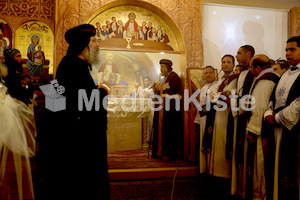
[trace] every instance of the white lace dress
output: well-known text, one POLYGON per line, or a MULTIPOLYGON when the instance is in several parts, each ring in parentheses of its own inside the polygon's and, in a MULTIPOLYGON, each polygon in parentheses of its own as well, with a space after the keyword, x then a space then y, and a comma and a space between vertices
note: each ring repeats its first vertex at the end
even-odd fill
POLYGON ((34 195, 33 188, 30 162, 29 158, 35 156, 35 145, 36 129, 34 115, 27 105, 13 98, 6 93, 7 89, 1 82, 0 84, 0 199, 34 199, 34 195))

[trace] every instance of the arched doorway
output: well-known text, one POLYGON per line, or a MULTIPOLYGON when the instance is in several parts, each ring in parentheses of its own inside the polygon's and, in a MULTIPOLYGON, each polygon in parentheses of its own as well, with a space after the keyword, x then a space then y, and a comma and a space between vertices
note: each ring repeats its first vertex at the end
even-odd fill
MULTIPOLYGON (((185 56, 185 52, 180 44, 183 40, 179 31, 175 24, 160 17, 164 11, 156 11, 156 14, 146 6, 128 5, 120 5, 108 4, 105 8, 101 8, 94 13, 86 22, 92 24, 100 30, 97 36, 102 54, 111 54, 113 57, 113 65, 118 67, 119 74, 122 78, 119 80, 124 80, 128 83, 129 93, 135 90, 135 83, 140 81, 140 77, 129 76, 129 74, 135 75, 137 71, 141 71, 142 79, 149 77, 156 82, 159 74, 159 60, 166 57, 174 62, 174 70, 177 74, 182 75, 181 66, 181 61, 185 56), (136 24, 138 31, 128 36, 128 31, 125 32, 129 23, 131 15, 133 16, 132 24, 136 24), (168 35, 169 41, 166 46, 159 37, 159 30, 164 30, 168 35), (149 31, 152 31, 156 38, 156 41, 151 41, 149 31), (118 33, 120 27, 124 34, 119 37, 118 33), (134 69, 133 64, 139 64, 139 70, 134 69), (148 30, 142 31, 144 25, 148 30), (132 42, 125 42, 129 38, 132 42), (126 75, 129 70, 133 72, 126 75)), ((108 162, 110 170, 115 170, 135 168, 144 169, 144 168, 171 167, 175 167, 175 163, 165 163, 152 159, 150 150, 150 155, 148 158, 148 143, 151 136, 147 130, 151 129, 147 123, 147 116, 145 110, 140 113, 136 112, 132 112, 118 107, 113 113, 108 112, 108 130, 107 134, 108 150, 108 162), (135 160, 143 160, 143 162, 138 162, 135 160), (140 116, 142 112, 145 116, 140 116)), ((184 161, 180 161, 180 166, 192 166, 184 161)), ((104 56, 104 58, 101 65, 105 65, 106 61, 104 56)))

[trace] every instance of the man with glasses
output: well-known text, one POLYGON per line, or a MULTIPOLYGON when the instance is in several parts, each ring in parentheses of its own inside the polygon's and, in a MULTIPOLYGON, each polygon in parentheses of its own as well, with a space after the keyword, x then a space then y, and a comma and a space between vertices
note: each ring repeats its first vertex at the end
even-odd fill
POLYGON ((288 61, 284 60, 280 60, 276 62, 272 65, 273 70, 274 68, 274 72, 275 72, 281 76, 282 76, 282 74, 286 72, 288 69, 290 65, 288 61))

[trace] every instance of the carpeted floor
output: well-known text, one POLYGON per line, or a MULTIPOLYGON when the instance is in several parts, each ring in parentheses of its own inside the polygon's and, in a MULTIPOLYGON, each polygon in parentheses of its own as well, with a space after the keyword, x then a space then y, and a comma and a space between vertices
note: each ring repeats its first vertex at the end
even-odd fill
MULTIPOLYGON (((229 180, 225 179, 208 176, 201 175, 193 178, 177 178, 175 182, 174 192, 173 197, 174 200, 191 200, 195 199, 208 200, 215 200, 213 199, 221 200, 230 199, 230 184, 229 180)), ((144 180, 128 181, 110 182, 111 192, 111 200, 115 200, 120 199, 129 200, 133 199, 138 200, 170 200, 173 184, 173 179, 160 179, 158 180, 144 180)))
MULTIPOLYGON (((108 169, 126 169, 147 168, 162 168, 173 167, 177 166, 175 161, 170 161, 164 162, 161 160, 157 159, 153 159, 150 152, 149 157, 148 156, 148 150, 130 150, 126 151, 122 151, 108 152, 108 169)), ((181 160, 178 160, 177 163, 178 167, 186 167, 193 166, 193 164, 189 162, 181 160)))

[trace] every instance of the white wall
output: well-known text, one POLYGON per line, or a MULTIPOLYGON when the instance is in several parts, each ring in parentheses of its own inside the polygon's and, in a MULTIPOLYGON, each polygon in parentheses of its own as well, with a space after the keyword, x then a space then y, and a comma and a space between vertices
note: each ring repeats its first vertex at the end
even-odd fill
POLYGON ((266 8, 285 9, 290 9, 294 7, 300 7, 300 1, 298 0, 203 0, 203 3, 213 3, 217 4, 234 5, 242 6, 255 7, 266 8))
POLYGON ((204 54, 204 66, 211 65, 219 70, 221 69, 221 57, 226 54, 231 54, 235 56, 240 46, 247 44, 251 45, 255 48, 256 54, 266 54, 269 58, 274 59, 281 58, 285 59, 285 49, 286 41, 288 38, 288 10, 280 10, 232 6, 228 6, 213 4, 203 4, 203 32, 204 54))

